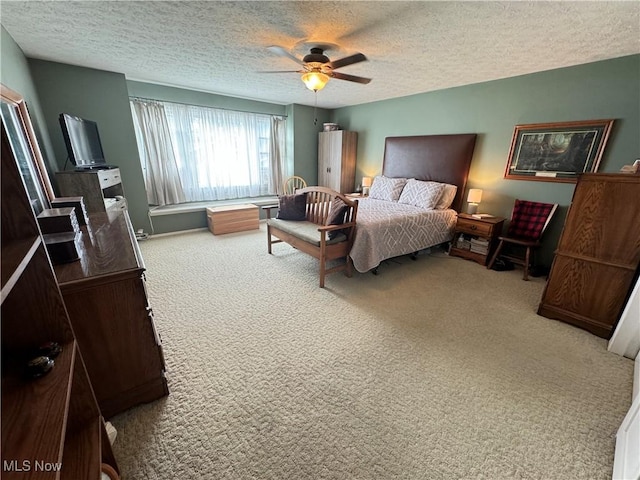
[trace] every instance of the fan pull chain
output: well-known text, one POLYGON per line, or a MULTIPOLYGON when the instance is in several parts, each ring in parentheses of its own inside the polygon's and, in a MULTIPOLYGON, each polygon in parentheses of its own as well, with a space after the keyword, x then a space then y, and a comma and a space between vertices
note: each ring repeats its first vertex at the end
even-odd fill
POLYGON ((314 106, 314 126, 318 125, 317 124, 317 90, 314 90, 315 99, 314 106))

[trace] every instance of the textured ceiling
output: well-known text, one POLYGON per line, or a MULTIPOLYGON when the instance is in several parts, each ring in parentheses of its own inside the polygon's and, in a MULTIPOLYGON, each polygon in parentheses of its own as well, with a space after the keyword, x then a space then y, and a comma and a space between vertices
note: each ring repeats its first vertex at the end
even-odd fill
POLYGON ((334 60, 360 51, 370 60, 342 68, 340 72, 373 78, 369 86, 333 79, 317 96, 318 107, 333 108, 397 97, 640 53, 640 1, 610 2, 535 2, 523 1, 501 2, 365 2, 269 1, 247 2, 188 1, 176 2, 124 1, 1 1, 0 21, 28 57, 124 73, 127 78, 282 104, 314 104, 314 93, 306 89, 296 73, 262 74, 263 70, 296 70, 300 67, 290 59, 273 55, 265 47, 279 44, 301 58, 314 42, 340 46, 324 53, 334 60))

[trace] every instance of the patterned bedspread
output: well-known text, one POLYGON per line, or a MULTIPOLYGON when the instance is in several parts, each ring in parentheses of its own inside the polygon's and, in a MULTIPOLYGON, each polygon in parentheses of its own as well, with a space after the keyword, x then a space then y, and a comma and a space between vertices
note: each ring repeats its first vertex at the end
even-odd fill
POLYGON ((355 239, 350 256, 357 271, 364 272, 376 267, 385 259, 407 254, 451 240, 456 220, 456 212, 450 209, 444 210, 426 210, 410 205, 387 201, 366 198, 359 201, 355 239))

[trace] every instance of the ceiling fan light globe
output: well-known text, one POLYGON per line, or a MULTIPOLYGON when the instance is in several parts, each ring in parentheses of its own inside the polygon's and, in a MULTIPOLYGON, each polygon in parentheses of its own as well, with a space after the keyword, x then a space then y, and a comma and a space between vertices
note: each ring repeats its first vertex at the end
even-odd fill
POLYGON ((313 72, 308 72, 302 75, 302 80, 305 85, 308 89, 316 92, 322 89, 326 84, 329 80, 329 76, 321 72, 311 71, 313 72))

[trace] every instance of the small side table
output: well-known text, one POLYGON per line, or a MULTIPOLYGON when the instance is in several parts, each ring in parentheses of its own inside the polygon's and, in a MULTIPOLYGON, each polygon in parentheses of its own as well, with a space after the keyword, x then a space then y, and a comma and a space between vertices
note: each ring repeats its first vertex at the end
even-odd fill
POLYGON ((463 213, 459 213, 456 225, 454 231, 454 235, 449 252, 449 255, 463 258, 475 261, 482 265, 486 265, 494 249, 496 248, 497 238, 502 232, 505 219, 501 217, 476 218, 471 215, 463 213), (463 241, 459 241, 462 235, 463 241))

